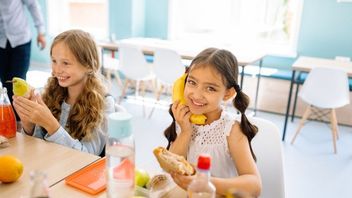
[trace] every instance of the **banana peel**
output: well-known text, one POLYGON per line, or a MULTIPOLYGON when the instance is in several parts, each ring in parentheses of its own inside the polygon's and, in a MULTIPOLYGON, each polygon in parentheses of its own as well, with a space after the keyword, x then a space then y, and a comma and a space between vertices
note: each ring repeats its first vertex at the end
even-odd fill
POLYGON ((13 91, 14 95, 18 96, 29 97, 30 95, 31 87, 24 79, 17 77, 13 77, 12 81, 7 81, 13 83, 13 91))
MULTIPOLYGON (((173 86, 172 101, 174 102, 178 100, 181 102, 179 103, 185 105, 186 103, 184 96, 185 82, 187 75, 186 73, 179 78, 175 81, 173 86)), ((202 125, 200 124, 205 124, 206 120, 207 119, 205 115, 199 114, 201 115, 192 114, 190 118, 190 121, 195 124, 202 125)))

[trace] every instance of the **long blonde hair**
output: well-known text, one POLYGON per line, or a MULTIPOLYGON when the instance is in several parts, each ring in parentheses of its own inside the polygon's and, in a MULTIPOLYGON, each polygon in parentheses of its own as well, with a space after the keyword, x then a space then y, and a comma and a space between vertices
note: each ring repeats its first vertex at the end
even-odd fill
MULTIPOLYGON (((73 54, 79 63, 90 70, 87 80, 81 93, 78 97, 74 105, 71 107, 65 128, 73 138, 81 140, 83 138, 91 139, 93 130, 101 124, 104 118, 104 114, 105 104, 104 100, 106 93, 106 89, 102 82, 98 72, 100 67, 96 45, 90 34, 80 30, 68 30, 56 36, 51 46, 50 55, 52 55, 53 46, 63 41, 73 54)), ((61 105, 68 97, 68 89, 60 86, 56 77, 53 76, 49 78, 43 94, 43 100, 53 114, 56 119, 59 120, 61 112, 61 105)))

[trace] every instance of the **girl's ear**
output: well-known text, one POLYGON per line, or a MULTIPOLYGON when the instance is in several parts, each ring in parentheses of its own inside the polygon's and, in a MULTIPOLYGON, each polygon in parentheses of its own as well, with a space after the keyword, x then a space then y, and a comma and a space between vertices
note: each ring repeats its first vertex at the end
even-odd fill
POLYGON ((229 89, 228 88, 225 92, 225 96, 224 94, 223 100, 226 101, 236 96, 237 94, 237 93, 233 87, 229 89))

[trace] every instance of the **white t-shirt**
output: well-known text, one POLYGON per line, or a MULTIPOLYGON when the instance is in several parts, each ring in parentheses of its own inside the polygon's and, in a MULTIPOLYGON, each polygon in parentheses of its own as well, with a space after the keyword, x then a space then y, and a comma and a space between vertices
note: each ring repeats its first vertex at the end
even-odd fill
MULTIPOLYGON (((223 178, 227 178, 234 177, 238 175, 233 161, 228 148, 227 136, 229 136, 233 125, 237 119, 232 116, 232 117, 223 110, 219 119, 214 121, 210 124, 206 125, 192 125, 193 129, 191 139, 188 150, 187 157, 188 161, 193 164, 197 164, 198 156, 203 153, 208 153, 211 157, 211 176, 223 178)), ((179 134, 181 129, 177 123, 176 126, 176 133, 179 134)))

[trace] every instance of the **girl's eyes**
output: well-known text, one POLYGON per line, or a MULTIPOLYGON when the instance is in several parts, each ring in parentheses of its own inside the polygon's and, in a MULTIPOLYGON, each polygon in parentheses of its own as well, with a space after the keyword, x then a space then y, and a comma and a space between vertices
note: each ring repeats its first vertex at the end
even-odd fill
MULTIPOLYGON (((70 63, 65 61, 61 63, 63 64, 62 65, 68 66, 69 64, 70 66, 70 63)), ((58 63, 59 62, 53 59, 50 61, 55 64, 56 64, 58 63)))
POLYGON ((194 85, 196 85, 196 82, 192 80, 188 79, 187 82, 187 84, 194 85))
MULTIPOLYGON (((192 86, 196 86, 198 84, 196 82, 190 79, 188 79, 187 82, 188 85, 192 86)), ((206 87, 206 91, 210 92, 214 92, 217 90, 213 87, 209 86, 210 87, 206 87)))
POLYGON ((207 87, 207 91, 212 92, 216 91, 217 90, 212 87, 207 87))

